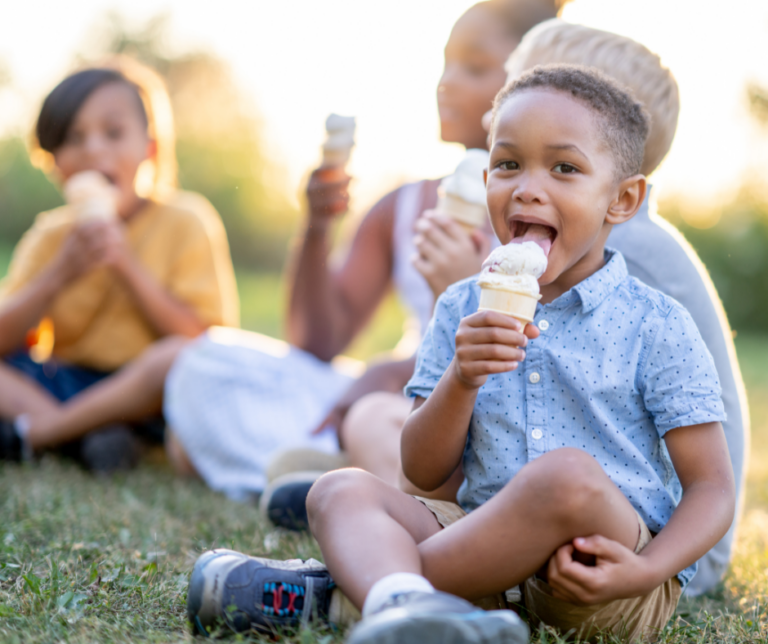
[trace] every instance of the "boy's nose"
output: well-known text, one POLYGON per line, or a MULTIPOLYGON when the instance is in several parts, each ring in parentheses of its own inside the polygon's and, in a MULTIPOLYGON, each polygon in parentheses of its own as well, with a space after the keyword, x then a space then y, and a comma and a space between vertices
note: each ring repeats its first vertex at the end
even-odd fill
POLYGON ((457 80, 458 70, 456 65, 447 64, 444 68, 443 73, 438 83, 438 94, 449 92, 453 91, 457 80))
POLYGON ((536 178, 533 173, 528 173, 524 172, 519 176, 512 194, 512 198, 517 201, 524 203, 543 202, 543 197, 540 183, 536 178))
POLYGON ((83 147, 83 150, 88 158, 92 160, 102 154, 105 148, 104 139, 98 135, 94 134, 86 137, 83 147))

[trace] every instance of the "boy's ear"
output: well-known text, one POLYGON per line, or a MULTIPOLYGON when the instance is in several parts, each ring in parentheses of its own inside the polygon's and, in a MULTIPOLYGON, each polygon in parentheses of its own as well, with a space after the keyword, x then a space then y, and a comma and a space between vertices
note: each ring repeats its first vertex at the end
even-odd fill
POLYGON ((620 224, 632 218, 640 208, 645 198, 647 187, 646 179, 644 175, 638 174, 621 181, 618 187, 618 195, 614 201, 609 207, 606 218, 606 222, 615 225, 620 224))
POLYGON ((487 188, 488 169, 487 168, 483 168, 483 176, 484 184, 487 188))

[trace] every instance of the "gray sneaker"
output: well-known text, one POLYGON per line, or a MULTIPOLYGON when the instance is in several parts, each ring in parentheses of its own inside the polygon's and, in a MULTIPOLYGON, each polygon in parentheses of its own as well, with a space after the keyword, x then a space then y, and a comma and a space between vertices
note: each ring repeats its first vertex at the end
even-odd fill
POLYGON ((256 630, 268 632, 307 624, 311 620, 327 621, 331 593, 335 585, 324 565, 313 559, 303 561, 298 559, 283 561, 252 557, 231 550, 217 549, 206 552, 197 559, 190 579, 187 601, 188 619, 200 634, 207 635, 210 628, 220 622, 237 632, 256 630))
POLYGON ((509 610, 484 611, 461 598, 442 592, 430 593, 414 592, 397 596, 376 613, 363 619, 351 632, 347 644, 525 644, 528 640, 528 628, 514 612, 509 610))

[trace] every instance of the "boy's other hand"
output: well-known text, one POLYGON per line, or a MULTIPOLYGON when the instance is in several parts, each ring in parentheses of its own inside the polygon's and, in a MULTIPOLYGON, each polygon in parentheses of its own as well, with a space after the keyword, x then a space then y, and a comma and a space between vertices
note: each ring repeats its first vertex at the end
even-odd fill
POLYGON ((349 206, 349 195, 348 190, 351 177, 347 175, 343 168, 317 168, 311 175, 306 189, 309 211, 309 217, 311 225, 323 225, 327 223, 334 217, 345 213, 349 206))
POLYGON ((594 535, 584 538, 577 538, 573 542, 560 547, 550 559, 547 570, 548 583, 553 590, 553 595, 557 598, 578 605, 592 605, 615 599, 640 596, 650 592, 653 588, 646 588, 644 580, 647 569, 647 562, 622 544, 599 535, 594 535), (586 554, 595 560, 592 564, 584 564, 586 554))
POLYGON ((126 238, 124 225, 117 220, 99 221, 89 224, 89 234, 100 265, 109 267, 118 270, 122 270, 126 268, 130 253, 126 238))
POLYGON ((128 251, 122 224, 117 221, 88 221, 79 224, 73 228, 62 244, 56 260, 56 269, 65 285, 100 266, 110 266, 115 267, 124 262, 128 251))
POLYGON ((412 260, 414 267, 424 276, 436 298, 452 284, 481 271, 482 263, 490 251, 491 240, 487 234, 479 230, 475 230, 469 233, 456 222, 434 210, 426 210, 421 217, 416 220, 414 243, 417 251, 412 260))
POLYGON ((521 322, 507 315, 494 311, 479 311, 461 320, 456 335, 456 351, 453 363, 453 370, 460 383, 469 389, 476 389, 482 386, 491 374, 513 371, 525 357, 524 348, 529 340, 539 337, 539 330, 535 325, 527 324, 524 328, 521 322))

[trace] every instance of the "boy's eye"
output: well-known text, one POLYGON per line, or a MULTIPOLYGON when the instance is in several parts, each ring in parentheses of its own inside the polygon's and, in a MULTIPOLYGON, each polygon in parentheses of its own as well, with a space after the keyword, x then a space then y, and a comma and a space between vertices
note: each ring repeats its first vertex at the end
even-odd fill
POLYGON ((554 166, 553 170, 558 173, 567 174, 578 172, 576 167, 570 164, 566 163, 561 163, 554 166))
POLYGON ((113 127, 107 129, 106 134, 108 138, 112 140, 116 140, 121 138, 123 132, 122 128, 113 127))
POLYGON ((499 169, 509 171, 520 169, 518 163, 514 161, 501 161, 495 166, 499 169))

